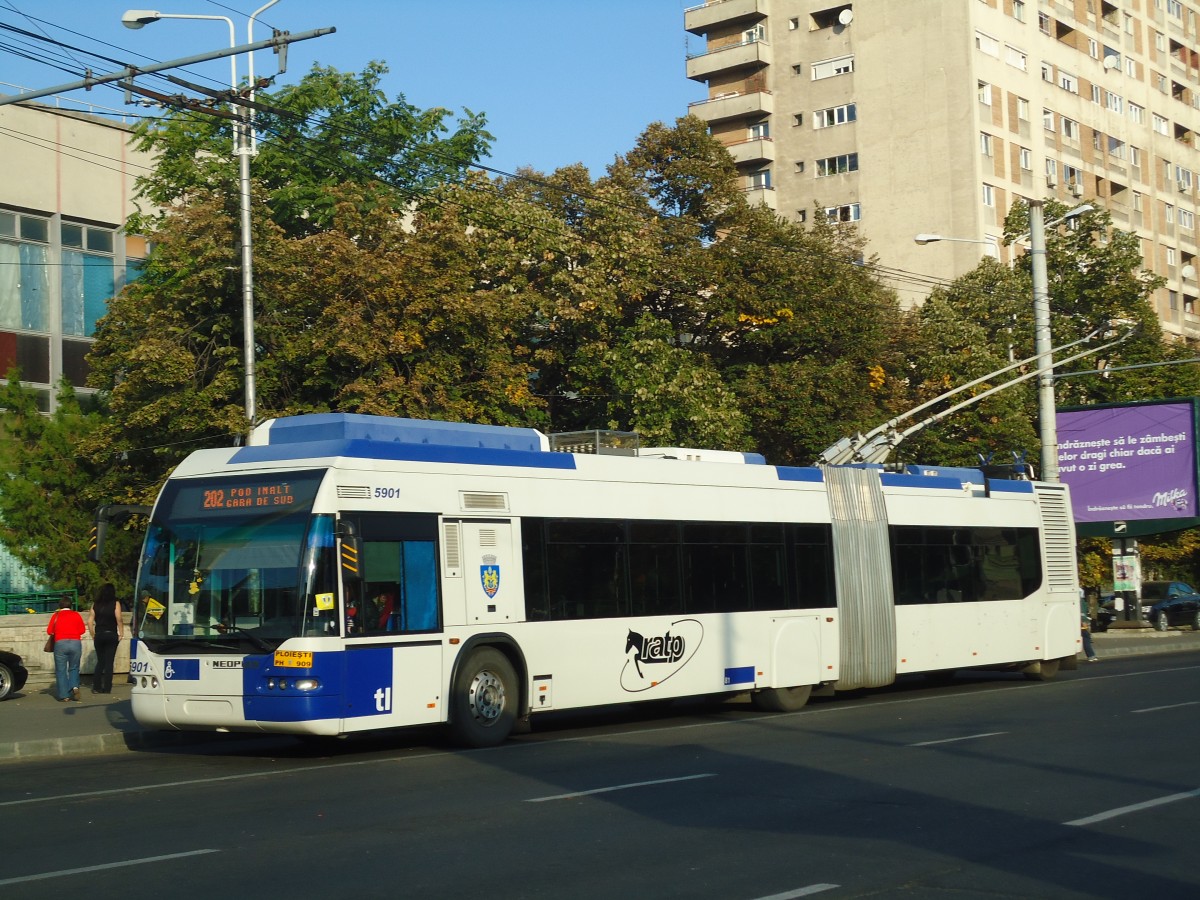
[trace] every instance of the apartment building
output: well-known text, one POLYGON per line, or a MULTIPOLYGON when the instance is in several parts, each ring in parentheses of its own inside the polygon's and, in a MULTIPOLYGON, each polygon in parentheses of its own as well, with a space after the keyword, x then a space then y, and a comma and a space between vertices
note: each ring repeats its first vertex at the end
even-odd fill
MULTIPOLYGON (((1018 198, 1094 204, 1109 210, 1116 225, 1141 237, 1145 265, 1169 282, 1153 299, 1167 333, 1200 341, 1196 214, 1200 174, 1200 40, 1197 21, 1200 4, 1167 0, 712 0, 684 11, 689 40, 687 76, 708 85, 708 99, 692 104, 689 112, 705 120, 736 160, 750 198, 796 220, 819 214, 858 225, 882 266, 951 279, 971 270, 986 252, 1006 259, 1009 251, 998 246, 1005 216, 1018 198), (956 238, 917 246, 918 232, 956 238)), ((922 289, 897 283, 903 301, 920 302, 922 289)))
POLYGON ((52 411, 58 383, 64 375, 81 394, 86 394, 87 358, 98 319, 105 313, 108 301, 137 270, 146 253, 145 239, 124 233, 123 223, 134 210, 134 180, 149 171, 150 159, 129 146, 130 127, 111 118, 29 103, 0 106, 0 155, 8 175, 0 180, 0 377, 19 366, 23 383, 37 391, 42 411, 52 411))

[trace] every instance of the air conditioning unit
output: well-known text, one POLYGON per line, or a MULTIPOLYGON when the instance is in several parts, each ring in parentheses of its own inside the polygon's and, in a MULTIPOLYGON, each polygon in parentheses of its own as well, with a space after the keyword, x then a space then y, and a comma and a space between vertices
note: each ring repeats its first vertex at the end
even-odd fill
POLYGON ((1081 197, 1083 193, 1083 189, 1081 185, 1076 183, 1072 183, 1069 187, 1070 194, 1077 198, 1081 197))
POLYGON ((1048 174, 1046 177, 1046 186, 1052 189, 1057 186, 1057 182, 1054 176, 1048 174))
POLYGON ((1190 189, 1190 185, 1186 182, 1183 179, 1177 180, 1176 186, 1179 193, 1187 193, 1190 189))

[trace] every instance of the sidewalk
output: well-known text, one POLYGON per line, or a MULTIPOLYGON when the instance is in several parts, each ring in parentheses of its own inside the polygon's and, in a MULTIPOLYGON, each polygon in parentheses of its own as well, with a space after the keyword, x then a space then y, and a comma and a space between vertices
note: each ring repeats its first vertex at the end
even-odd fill
MULTIPOLYGON (((143 729, 132 717, 130 702, 131 687, 120 674, 114 681, 112 693, 105 695, 92 694, 86 676, 81 691, 82 702, 57 703, 50 685, 31 685, 0 705, 0 764, 42 758, 92 755, 217 741, 278 739, 277 735, 234 735, 203 732, 166 732, 143 729)), ((1162 634, 1148 629, 1114 629, 1093 635, 1096 652, 1102 663, 1105 658, 1200 650, 1200 633, 1175 629, 1162 634)))

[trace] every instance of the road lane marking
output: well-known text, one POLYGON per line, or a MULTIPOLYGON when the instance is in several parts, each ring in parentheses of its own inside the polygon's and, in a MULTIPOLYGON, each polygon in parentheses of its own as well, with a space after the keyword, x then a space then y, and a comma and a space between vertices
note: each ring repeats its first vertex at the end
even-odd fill
MULTIPOLYGON (((961 693, 926 695, 901 699, 893 695, 878 701, 861 701, 824 707, 810 706, 796 712, 761 714, 741 718, 625 730, 523 743, 512 742, 491 748, 445 752, 428 752, 406 757, 391 757, 326 763, 299 768, 275 769, 258 772, 200 778, 164 783, 150 783, 125 787, 0 801, 0 809, 23 805, 81 799, 168 787, 194 786, 253 778, 303 775, 309 773, 351 767, 401 763, 460 755, 499 752, 515 752, 519 750, 612 740, 699 729, 734 727, 752 727, 775 720, 826 716, 890 706, 955 701, 969 695, 972 699, 1007 692, 1045 689, 1047 684, 1003 682, 996 686, 973 691, 968 695, 961 693)), ((1109 675, 1091 674, 1085 679, 1055 681, 1054 686, 1064 688, 1084 686, 1100 680, 1149 676, 1196 670, 1199 666, 1181 666, 1169 668, 1109 675)))
POLYGON ((41 880, 113 869, 124 867, 178 859, 220 852, 216 849, 201 849, 197 850, 157 856, 61 870, 0 880, 0 886, 4 886, 41 880))
POLYGON ((796 890, 780 893, 758 898, 755 900, 792 900, 795 898, 809 896, 832 889, 836 889, 839 885, 823 883, 810 885, 796 890))
POLYGON ((951 743, 1007 734, 1007 732, 991 732, 952 738, 928 741, 909 744, 910 747, 920 747, 951 743))
POLYGON ((1170 795, 1136 804, 1117 808, 1086 817, 1062 823, 1067 826, 1085 826, 1124 815, 1183 800, 1200 797, 1200 788, 1196 790, 1170 795))
POLYGON ((1147 708, 1131 710, 1134 714, 1141 713, 1159 711, 1172 709, 1194 705, 1200 703, 1200 701, 1188 701, 1175 704, 1147 708))
POLYGON ((534 803, 565 799, 570 799, 611 792, 649 786, 687 781, 711 777, 715 777, 715 773, 705 773, 680 777, 611 786, 589 790, 534 798, 527 798, 524 802, 534 803))

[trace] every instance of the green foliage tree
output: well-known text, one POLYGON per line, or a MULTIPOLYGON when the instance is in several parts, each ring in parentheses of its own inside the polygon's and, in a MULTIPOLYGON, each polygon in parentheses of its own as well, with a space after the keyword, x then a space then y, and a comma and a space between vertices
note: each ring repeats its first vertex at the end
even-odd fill
MULTIPOLYGON (((6 474, 0 494, 0 538, 19 560, 40 574, 48 589, 77 589, 82 599, 90 598, 105 579, 116 583, 120 596, 128 596, 129 580, 115 556, 100 566, 87 560, 88 541, 95 507, 101 504, 100 472, 80 451, 95 430, 99 419, 95 413, 82 410, 72 387, 65 381, 60 385, 55 412, 48 417, 39 411, 36 393, 21 386, 18 372, 14 370, 0 391, 5 440, 0 441, 0 463, 6 474)), ((118 558, 128 551, 120 534, 114 534, 118 558)))

